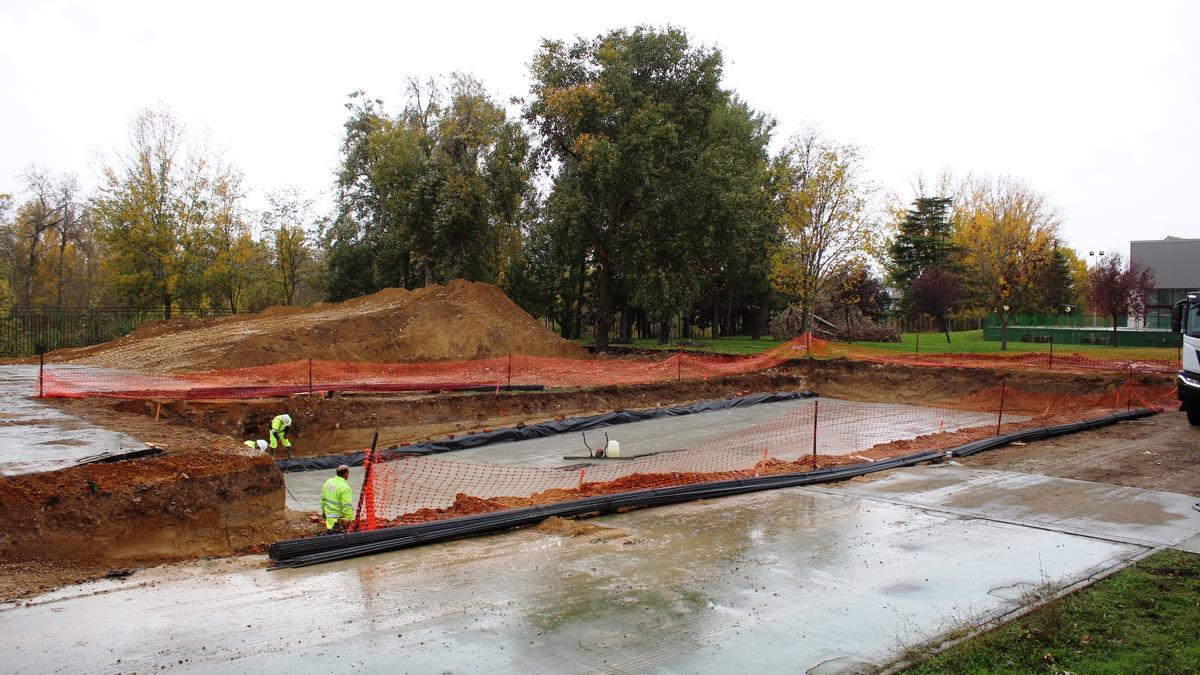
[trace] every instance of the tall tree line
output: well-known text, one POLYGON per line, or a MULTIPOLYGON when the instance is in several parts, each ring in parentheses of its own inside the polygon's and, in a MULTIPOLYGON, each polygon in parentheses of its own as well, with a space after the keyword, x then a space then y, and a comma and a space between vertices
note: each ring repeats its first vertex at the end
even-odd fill
POLYGON ((291 188, 269 194, 270 208, 258 213, 246 208, 242 174, 186 131, 169 110, 160 107, 140 111, 130 124, 128 149, 103 168, 98 192, 89 196, 82 194, 76 177, 32 167, 24 173, 18 196, 0 195, 0 302, 5 306, 72 308, 160 308, 167 319, 181 308, 206 308, 238 313, 280 303, 310 302, 324 298, 322 252, 316 245, 317 222, 310 201, 291 188))
POLYGON ((76 179, 31 167, 12 196, 0 194, 0 305, 160 307, 168 317, 180 307, 207 307, 239 312, 275 305, 346 299, 390 287, 413 288, 460 278, 498 284, 519 304, 569 337, 593 336, 599 351, 611 340, 653 335, 666 342, 677 325, 687 339, 697 327, 713 335, 758 334, 785 308, 799 332, 882 317, 889 308, 934 316, 948 332, 948 316, 960 312, 1057 310, 1080 302, 1086 281, 1081 260, 1059 237, 1060 218, 1042 195, 1018 180, 967 177, 920 189, 911 207, 881 209, 878 189, 865 174, 862 148, 830 138, 813 125, 776 144, 776 121, 723 84, 724 58, 718 49, 696 44, 681 29, 640 27, 570 41, 544 40, 533 54, 526 97, 505 102, 468 74, 408 82, 404 99, 394 108, 360 90, 348 98, 331 210, 327 214, 296 188, 270 191, 263 209, 248 208, 244 176, 163 108, 144 109, 131 123, 127 149, 103 167, 98 192, 84 196, 76 179))

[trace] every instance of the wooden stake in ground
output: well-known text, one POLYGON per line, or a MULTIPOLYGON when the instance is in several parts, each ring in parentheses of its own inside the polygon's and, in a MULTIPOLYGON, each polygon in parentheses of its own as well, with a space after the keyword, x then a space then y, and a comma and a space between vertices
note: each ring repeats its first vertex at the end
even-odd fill
POLYGON ((999 405, 998 419, 997 422, 996 435, 1000 434, 1006 391, 1006 381, 1002 381, 1002 387, 999 405))

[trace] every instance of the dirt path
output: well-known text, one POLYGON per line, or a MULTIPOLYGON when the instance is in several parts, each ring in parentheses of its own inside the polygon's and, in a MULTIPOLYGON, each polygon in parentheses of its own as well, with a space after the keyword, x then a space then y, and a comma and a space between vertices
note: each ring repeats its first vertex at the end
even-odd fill
POLYGON ((1200 427, 1190 427, 1183 412, 1168 411, 1161 414, 1104 428, 1018 446, 1010 446, 960 460, 966 467, 994 468, 1179 493, 1200 497, 1200 427))

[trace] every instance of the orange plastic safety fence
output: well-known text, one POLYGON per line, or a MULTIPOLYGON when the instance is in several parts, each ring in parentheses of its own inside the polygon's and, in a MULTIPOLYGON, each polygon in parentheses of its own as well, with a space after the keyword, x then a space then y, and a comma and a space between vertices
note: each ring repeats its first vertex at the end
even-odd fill
POLYGON ((1116 372, 1173 372, 1178 366, 1170 360, 1137 358, 1133 355, 1103 359, 1071 354, 945 354, 907 354, 863 346, 834 343, 806 335, 752 357, 727 356, 681 352, 662 357, 647 356, 573 359, 518 355, 476 360, 411 363, 374 363, 303 360, 270 365, 195 373, 150 375, 129 371, 54 364, 46 367, 42 383, 43 395, 51 397, 214 398, 240 399, 325 391, 377 391, 454 390, 529 385, 553 387, 582 387, 644 384, 703 379, 760 372, 795 359, 842 357, 879 363, 918 366, 992 368, 1034 370, 1104 370, 1116 372))

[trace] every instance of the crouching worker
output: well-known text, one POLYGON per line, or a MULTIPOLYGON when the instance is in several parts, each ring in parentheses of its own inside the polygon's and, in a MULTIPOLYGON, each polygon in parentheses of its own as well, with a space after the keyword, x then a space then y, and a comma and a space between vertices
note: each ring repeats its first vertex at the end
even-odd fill
POLYGON ((286 437, 286 433, 292 426, 292 421, 291 416, 285 413, 274 417, 271 423, 269 434, 269 447, 273 449, 277 447, 280 442, 284 448, 291 448, 291 443, 286 437))
POLYGON ((347 480, 349 473, 349 466, 341 465, 337 468, 335 476, 328 479, 323 486, 321 501, 321 512, 327 528, 331 532, 344 532, 349 525, 353 522, 355 515, 352 503, 352 492, 347 480))

